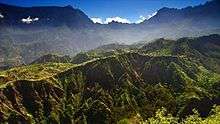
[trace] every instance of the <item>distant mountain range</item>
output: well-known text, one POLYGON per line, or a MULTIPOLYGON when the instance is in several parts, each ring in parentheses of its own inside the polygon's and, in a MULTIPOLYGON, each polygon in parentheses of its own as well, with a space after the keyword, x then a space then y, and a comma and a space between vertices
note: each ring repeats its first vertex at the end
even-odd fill
POLYGON ((21 65, 19 64, 28 63, 43 55, 51 53, 61 55, 75 55, 77 52, 92 49, 101 45, 112 43, 134 43, 138 41, 150 41, 154 39, 163 37, 176 39, 182 37, 191 37, 212 34, 220 34, 220 1, 214 0, 206 3, 206 4, 193 7, 189 7, 181 9, 167 8, 166 7, 159 10, 155 16, 139 24, 125 24, 114 22, 105 25, 93 23, 86 14, 81 11, 70 6, 60 7, 53 6, 47 7, 20 7, 3 4, 0 4, 0 58, 0 66, 21 65))

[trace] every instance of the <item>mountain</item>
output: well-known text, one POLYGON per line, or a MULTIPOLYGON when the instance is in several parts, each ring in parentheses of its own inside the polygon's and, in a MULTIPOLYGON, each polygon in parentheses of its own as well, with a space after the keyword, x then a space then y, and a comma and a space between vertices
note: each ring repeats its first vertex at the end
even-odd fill
MULTIPOLYGON (((149 19, 150 20, 145 20, 142 24, 142 25, 152 29, 147 35, 147 36, 152 37, 157 37, 155 36, 170 38, 190 37, 193 36, 206 35, 212 33, 219 33, 220 22, 219 24, 218 20, 220 20, 220 14, 217 12, 220 11, 220 3, 218 0, 214 0, 212 1, 207 2, 203 5, 200 5, 192 7, 190 6, 182 9, 170 8, 165 7, 158 10, 156 15, 149 19)), ((148 37, 145 38, 149 39, 148 37)))
POLYGON ((77 9, 75 9, 71 6, 59 7, 54 6, 36 7, 20 7, 3 4, 0 4, 0 11, 1 13, 4 17, 1 22, 0 25, 3 26, 18 26, 24 28, 24 27, 31 28, 35 27, 38 28, 42 26, 44 27, 51 26, 53 27, 65 25, 72 28, 78 28, 87 27, 91 25, 92 25, 92 21, 88 18, 88 16, 84 14, 81 10, 77 9), (26 25, 29 23, 31 25, 26 25), (30 17, 29 19, 28 21, 28 17, 30 17))
POLYGON ((154 42, 147 44, 140 49, 149 54, 156 55, 165 55, 184 56, 189 57, 194 59, 198 61, 204 65, 202 66, 204 66, 209 69, 215 71, 219 73, 220 72, 220 68, 219 63, 220 65, 219 57, 220 57, 218 52, 220 51, 220 36, 215 34, 211 35, 197 38, 183 38, 179 39, 176 41, 164 39, 159 39, 154 42))
POLYGON ((71 58, 68 56, 60 56, 49 54, 47 55, 45 55, 33 61, 31 64, 34 64, 47 63, 51 62, 56 63, 67 63, 71 61, 71 58))
POLYGON ((216 20, 219 20, 220 16, 220 15, 218 12, 220 9, 220 3, 218 0, 215 0, 207 2, 203 5, 193 6, 195 7, 190 6, 185 8, 179 9, 173 8, 169 8, 165 7, 158 10, 156 15, 151 18, 150 19, 143 22, 143 23, 160 24, 171 24, 169 23, 178 24, 179 22, 180 21, 190 21, 191 24, 196 26, 196 25, 198 26, 202 24, 205 26, 208 26, 219 25, 216 20), (209 25, 206 24, 209 23, 209 25))
POLYGON ((177 39, 183 37, 192 37, 213 34, 220 34, 220 23, 219 25, 220 15, 219 13, 220 5, 218 0, 213 0, 201 5, 179 9, 171 8, 163 8, 159 9, 156 15, 149 19, 139 24, 125 24, 114 22, 107 24, 95 24, 89 19, 87 15, 80 10, 70 6, 60 7, 55 6, 37 7, 20 7, 3 4, 0 4, 0 26, 2 27, 0 30, 0 42, 1 44, 0 51, 4 54, 0 55, 1 67, 8 67, 31 63, 34 60, 44 55, 50 54, 54 54, 62 56, 67 55, 73 56, 79 52, 83 52, 107 44, 122 43, 131 44, 138 41, 146 41, 148 42, 158 38, 162 38, 177 39), (9 51, 5 48, 9 46, 14 49, 9 51), (11 44, 5 44, 6 41, 11 44))
MULTIPOLYGON (((15 49, 17 49, 16 56, 9 56, 6 54, 3 54, 1 59, 12 59, 18 57, 22 59, 18 63, 22 64, 23 63, 28 64, 37 58, 43 55, 51 54, 66 55, 75 55, 78 51, 90 49, 96 47, 101 44, 102 37, 98 35, 94 35, 95 33, 94 29, 92 28, 94 25, 92 21, 79 9, 75 9, 71 6, 59 7, 54 6, 46 7, 20 7, 3 4, 0 4, 0 12, 2 16, 0 19, 0 26, 2 27, 0 30, 0 43, 3 43, 7 41, 9 45, 15 49)), ((3 66, 14 66, 18 64, 13 63, 9 65, 0 65, 3 66)), ((1 44, 3 48, 8 47, 3 44, 1 44)), ((9 54, 13 54, 13 51, 9 51, 9 54)), ((5 49, 0 49, 5 53, 5 49)))
MULTIPOLYGON (((83 61, 77 64, 67 63, 47 63, 33 64, 26 66, 18 67, 0 72, 0 122, 3 123, 64 123, 87 123, 91 124, 98 123, 123 123, 121 122, 133 123, 152 122, 153 118, 157 122, 165 121, 167 119, 171 121, 171 115, 180 121, 184 120, 183 123, 187 123, 193 117, 197 123, 197 118, 202 117, 201 121, 205 121, 205 119, 209 119, 217 124, 219 115, 215 115, 214 113, 220 114, 217 106, 216 111, 211 112, 213 105, 220 105, 220 91, 219 93, 220 82, 219 61, 220 35, 211 35, 194 38, 182 38, 177 40, 159 39, 151 43, 146 44, 140 48, 133 48, 133 50, 122 50, 107 56, 103 53, 110 51, 99 51, 98 55, 104 55, 97 58, 83 61), (162 107, 167 110, 169 114, 158 112, 162 107), (200 115, 196 114, 191 116, 196 109, 200 115)), ((117 44, 107 46, 115 48, 117 44)), ((93 50, 86 54, 95 54, 93 50)))

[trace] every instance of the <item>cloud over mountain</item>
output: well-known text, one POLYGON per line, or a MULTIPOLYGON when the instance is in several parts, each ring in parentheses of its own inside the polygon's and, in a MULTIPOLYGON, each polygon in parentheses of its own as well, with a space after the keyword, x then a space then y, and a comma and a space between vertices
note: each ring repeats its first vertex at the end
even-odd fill
POLYGON ((144 21, 145 19, 146 21, 146 17, 145 17, 141 15, 140 17, 139 15, 139 20, 138 20, 134 23, 138 24, 144 21))
POLYGON ((98 17, 94 17, 90 18, 94 23, 104 24, 108 24, 114 21, 115 22, 126 23, 131 24, 129 23, 134 23, 138 24, 142 22, 151 18, 157 14, 157 12, 155 12, 146 16, 140 15, 138 20, 133 22, 128 19, 120 17, 120 16, 113 17, 109 17, 104 20, 103 19, 98 17))
POLYGON ((0 12, 0 18, 4 18, 4 17, 0 12))
POLYGON ((118 16, 116 17, 112 17, 106 18, 105 22, 103 23, 107 24, 114 21, 116 22, 125 23, 131 23, 131 21, 125 18, 123 18, 118 16))
POLYGON ((123 18, 118 16, 116 17, 109 17, 104 20, 100 19, 102 18, 94 17, 90 19, 95 23, 106 24, 110 23, 114 21, 115 22, 126 23, 130 24, 128 23, 131 23, 131 21, 125 18, 123 18))
POLYGON ((0 4, 0 12, 4 17, 2 20, 0 17, 0 27, 4 27, 5 29, 0 30, 0 36, 6 39, 10 39, 13 51, 10 49, 3 49, 4 53, 0 55, 7 56, 9 50, 12 59, 16 56, 22 56, 21 61, 27 63, 35 59, 45 53, 58 53, 62 55, 66 54, 71 55, 81 51, 92 49, 101 45, 112 43, 124 43, 131 44, 137 41, 151 41, 158 38, 167 38, 174 39, 182 37, 191 37, 212 34, 220 34, 220 25, 219 23, 220 17, 219 13, 220 9, 218 0, 216 1, 207 2, 206 4, 193 7, 189 7, 180 9, 170 8, 165 7, 158 10, 159 11, 148 15, 147 13, 138 15, 136 19, 130 18, 121 15, 115 16, 110 15, 103 17, 102 16, 90 19, 85 13, 78 9, 76 9, 70 6, 59 7, 54 6, 44 7, 20 7, 2 4, 0 4), (93 22, 104 24, 102 25, 94 24, 93 22), (121 24, 114 23, 109 23, 112 22, 121 22, 121 24), (24 48, 23 44, 28 44, 24 48), (123 23, 133 23, 131 24, 122 24, 123 23), (134 23, 142 23, 140 24, 132 24, 134 23), (18 49, 19 52, 14 51, 18 49))
POLYGON ((22 22, 28 24, 33 23, 31 22, 37 21, 40 19, 38 18, 32 18, 29 16, 30 17, 21 19, 22 22))
POLYGON ((102 24, 103 23, 102 19, 97 17, 94 17, 90 19, 95 23, 99 23, 102 24))
POLYGON ((149 19, 156 15, 157 13, 157 11, 153 13, 149 15, 148 15, 147 19, 149 19))

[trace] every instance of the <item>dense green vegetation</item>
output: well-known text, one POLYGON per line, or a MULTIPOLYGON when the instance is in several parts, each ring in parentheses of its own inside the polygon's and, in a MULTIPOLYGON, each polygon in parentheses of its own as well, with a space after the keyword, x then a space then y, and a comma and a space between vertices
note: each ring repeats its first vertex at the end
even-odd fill
POLYGON ((63 123, 67 124, 76 123, 103 124, 106 123, 133 124, 137 123, 150 124, 173 124, 177 123, 184 124, 216 124, 220 123, 220 115, 219 111, 220 99, 220 66, 219 62, 220 48, 220 35, 211 35, 209 36, 194 38, 183 38, 176 41, 161 39, 138 48, 130 47, 116 47, 114 44, 112 49, 105 45, 109 50, 105 51, 101 48, 79 54, 64 63, 52 63, 61 61, 60 57, 43 57, 36 62, 42 64, 35 64, 14 68, 0 72, 0 119, 1 123, 51 123, 56 124, 63 123))
POLYGON ((36 64, 14 68, 4 71, 0 72, 0 85, 1 87, 6 85, 7 83, 8 82, 20 80, 36 80, 47 79, 47 78, 52 76, 74 66, 74 64, 68 63, 47 63, 43 64, 36 64))

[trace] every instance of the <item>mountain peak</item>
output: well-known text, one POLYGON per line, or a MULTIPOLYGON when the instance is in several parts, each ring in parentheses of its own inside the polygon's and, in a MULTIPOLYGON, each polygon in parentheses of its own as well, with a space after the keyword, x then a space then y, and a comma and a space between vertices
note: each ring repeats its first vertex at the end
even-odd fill
POLYGON ((40 26, 55 26, 66 25, 69 27, 75 27, 73 28, 82 27, 87 27, 91 25, 93 23, 92 22, 85 13, 84 14, 81 10, 73 8, 71 5, 68 5, 63 7, 53 6, 33 7, 20 7, 3 4, 0 4, 0 12, 3 12, 3 15, 5 12, 5 19, 3 23, 0 23, 0 25, 23 26, 22 27, 23 29, 24 25, 26 27, 35 26, 39 27, 40 26), (25 19, 27 20, 28 19, 29 16, 30 18, 29 20, 33 18, 37 18, 38 21, 34 23, 28 23, 32 25, 27 25, 27 23, 26 23, 22 23, 25 21, 21 21, 25 19))
POLYGON ((216 18, 220 18, 220 14, 218 13, 220 10, 220 1, 218 0, 211 0, 213 1, 209 1, 204 4, 202 4, 195 6, 190 6, 183 8, 180 9, 176 8, 172 8, 164 7, 158 10, 157 15, 148 20, 144 21, 144 23, 148 23, 152 24, 157 23, 166 23, 168 24, 174 22, 186 20, 188 18, 193 18, 195 19, 195 23, 197 23, 196 19, 197 20, 204 20, 204 18, 208 18, 212 19, 216 18))
POLYGON ((170 10, 174 11, 179 9, 175 8, 172 8, 164 7, 160 9, 159 8, 158 13, 166 11, 172 11, 170 10))
POLYGON ((68 6, 65 6, 65 8, 74 8, 70 5, 66 5, 68 6))

